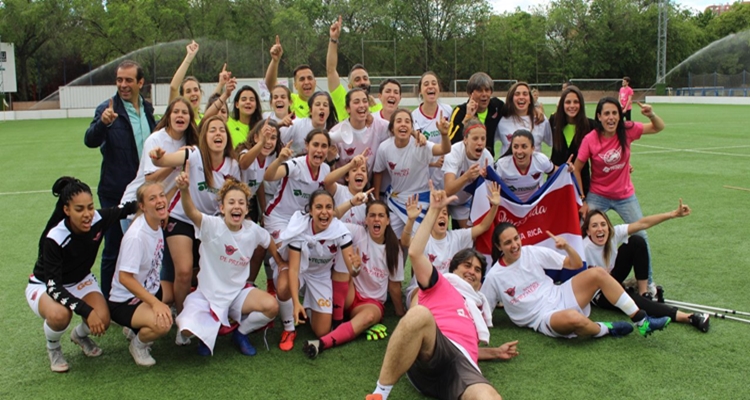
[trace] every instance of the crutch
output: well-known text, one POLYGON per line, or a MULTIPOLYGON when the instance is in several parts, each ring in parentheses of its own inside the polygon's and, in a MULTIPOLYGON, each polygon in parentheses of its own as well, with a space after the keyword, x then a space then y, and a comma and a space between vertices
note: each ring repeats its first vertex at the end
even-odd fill
MULTIPOLYGON (((705 313, 717 318, 733 320, 750 324, 750 320, 731 316, 713 311, 709 311, 708 309, 723 310, 723 309, 712 307, 688 303, 685 303, 668 299, 664 299, 664 303, 670 305, 685 309, 692 311, 698 312, 705 313)), ((742 313, 732 310, 728 310, 737 313, 742 313)), ((743 313, 739 315, 745 315, 749 313, 743 313)))

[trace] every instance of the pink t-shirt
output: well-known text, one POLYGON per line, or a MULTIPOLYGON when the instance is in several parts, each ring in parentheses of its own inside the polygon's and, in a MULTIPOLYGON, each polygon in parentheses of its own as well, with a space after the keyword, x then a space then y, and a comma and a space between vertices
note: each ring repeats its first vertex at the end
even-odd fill
POLYGON ((428 308, 432 313, 438 327, 443 335, 464 349, 476 364, 478 360, 478 334, 470 312, 465 305, 465 300, 461 295, 439 272, 438 279, 435 285, 425 291, 420 289, 418 300, 419 304, 428 308))
POLYGON ((628 98, 632 98, 634 93, 630 85, 625 87, 621 87, 619 91, 619 97, 620 103, 623 109, 623 111, 627 111, 632 109, 632 101, 628 105, 628 98))
POLYGON ((582 162, 591 161, 591 178, 590 191, 598 195, 614 200, 621 200, 636 194, 631 181, 629 172, 630 146, 633 141, 639 139, 643 133, 643 123, 637 122, 633 123, 626 123, 626 140, 627 144, 623 152, 616 135, 605 139, 594 130, 583 139, 579 149, 577 159, 582 162))

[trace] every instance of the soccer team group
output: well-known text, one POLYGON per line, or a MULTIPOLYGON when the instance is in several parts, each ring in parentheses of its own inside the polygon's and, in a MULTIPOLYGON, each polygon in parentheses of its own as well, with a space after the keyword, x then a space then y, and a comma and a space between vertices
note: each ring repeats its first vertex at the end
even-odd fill
POLYGON ((674 322, 688 323, 707 333, 709 315, 683 312, 659 302, 653 285, 646 229, 666 220, 690 215, 690 208, 682 203, 672 212, 643 217, 630 178, 630 144, 642 135, 659 133, 665 125, 649 105, 637 103, 649 123, 630 122, 632 92, 625 77, 619 98, 601 98, 592 119, 587 118, 583 95, 574 85, 565 86, 554 113, 548 119, 528 84, 519 81, 510 88, 505 101, 493 96, 493 81, 485 72, 474 73, 467 83, 467 102, 452 109, 440 102, 440 80, 433 71, 422 74, 418 87, 421 104, 413 112, 399 107, 402 85, 391 78, 380 83, 378 100, 370 91, 369 75, 362 65, 354 65, 345 88, 336 70, 341 19, 331 24, 327 58, 328 91, 317 91, 312 69, 304 64, 294 69, 294 93, 276 80, 283 49, 277 37, 265 79, 271 94, 271 110, 263 114, 258 93, 250 86, 240 87, 225 65, 219 76, 219 84, 203 110, 200 83, 186 73, 200 47, 193 41, 171 84, 170 103, 157 125, 151 105, 139 94, 145 79, 141 67, 133 61, 122 61, 116 72, 117 93, 98 107, 83 142, 103 153, 98 195, 101 208, 96 210, 90 186, 73 177, 60 177, 52 188, 59 201, 39 240, 39 255, 25 293, 30 308, 42 319, 51 369, 61 373, 69 369, 59 342, 77 313, 82 319, 69 336, 91 358, 102 353, 91 337, 103 335, 112 320, 121 325, 136 364, 153 366, 150 345, 177 325, 176 345, 196 343, 199 355, 211 356, 218 336, 229 335, 244 356, 257 354, 247 334, 270 327, 278 315, 283 326, 279 349, 293 350, 298 324, 308 324, 317 338, 300 346, 311 359, 358 337, 385 338, 384 304, 389 296, 400 322, 390 337, 376 388, 367 399, 387 399, 393 385, 406 373, 419 392, 437 398, 485 399, 501 397, 476 365, 479 360, 510 359, 518 354, 517 341, 488 348, 493 309, 500 303, 514 324, 554 337, 648 335, 674 322), (491 166, 521 202, 529 200, 547 177, 561 167, 574 174, 580 189, 585 254, 580 254, 563 238, 547 233, 557 249, 522 245, 521 236, 511 223, 492 224, 502 197, 497 183, 473 194, 489 199, 489 215, 474 225, 470 219, 471 195, 463 189, 487 172, 491 166), (588 318, 591 305, 622 311, 632 321, 594 322, 588 318), (492 228, 492 255, 476 251, 474 239, 492 228), (91 273, 101 242, 105 242, 99 282, 91 273), (266 292, 254 286, 262 266, 268 279, 266 292), (613 227, 605 211, 615 210, 626 223, 613 227), (403 294, 404 262, 411 260, 412 275, 403 294), (622 283, 633 271, 636 286, 626 290, 622 283), (543 143, 552 148, 551 158, 541 152, 543 143), (556 283, 544 272, 558 269, 556 283))

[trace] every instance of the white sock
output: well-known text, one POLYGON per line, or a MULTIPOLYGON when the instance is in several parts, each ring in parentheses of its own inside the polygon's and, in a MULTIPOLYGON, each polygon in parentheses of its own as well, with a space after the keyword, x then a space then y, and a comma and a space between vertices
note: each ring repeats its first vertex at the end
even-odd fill
POLYGON ((136 335, 132 342, 137 348, 145 348, 149 346, 152 342, 144 342, 140 339, 139 335, 136 335))
POLYGON ((625 292, 623 292, 620 297, 614 305, 616 307, 623 311, 626 315, 630 316, 638 312, 639 309, 635 303, 629 295, 625 292))
POLYGON ((595 334, 593 337, 597 338, 602 337, 608 334, 609 332, 609 328, 602 323, 601 322, 597 322, 597 323, 600 327, 600 329, 599 333, 595 334))
POLYGON ((60 331, 56 331, 49 327, 45 319, 43 326, 43 330, 44 328, 45 336, 47 341, 46 345, 49 350, 60 348, 60 339, 63 335, 67 327, 60 331))
POLYGON ((89 328, 87 324, 85 322, 81 322, 80 324, 76 326, 75 330, 75 334, 79 337, 87 337, 91 333, 89 328))
POLYGON ((385 385, 381 384, 378 379, 375 391, 374 390, 373 394, 381 394, 383 400, 387 400, 388 397, 393 387, 393 385, 385 385))
POLYGON ((295 330, 294 323, 294 306, 291 298, 285 301, 278 300, 279 306, 279 314, 282 320, 283 325, 285 331, 290 331, 290 332, 295 330))
POLYGON ((245 335, 249 333, 257 330, 265 326, 274 319, 269 318, 261 312, 258 311, 249 313, 240 323, 238 329, 239 332, 245 335))

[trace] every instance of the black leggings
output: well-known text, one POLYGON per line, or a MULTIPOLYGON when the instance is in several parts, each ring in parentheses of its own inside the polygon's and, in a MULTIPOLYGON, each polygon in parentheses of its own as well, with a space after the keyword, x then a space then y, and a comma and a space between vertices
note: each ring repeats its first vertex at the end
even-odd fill
MULTIPOLYGON (((644 280, 648 279, 648 270, 649 258, 645 240, 641 236, 634 235, 629 237, 628 243, 621 245, 618 249, 618 254, 611 274, 620 284, 624 281, 633 269, 635 274, 636 280, 644 280)), ((677 308, 647 299, 638 294, 637 290, 628 292, 631 297, 639 308, 645 311, 648 315, 656 317, 670 316, 674 321, 676 318, 677 308)), ((616 310, 617 308, 608 301, 600 290, 591 302, 602 309, 616 310)))

